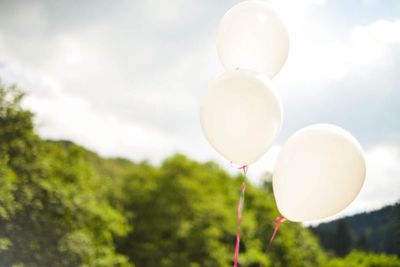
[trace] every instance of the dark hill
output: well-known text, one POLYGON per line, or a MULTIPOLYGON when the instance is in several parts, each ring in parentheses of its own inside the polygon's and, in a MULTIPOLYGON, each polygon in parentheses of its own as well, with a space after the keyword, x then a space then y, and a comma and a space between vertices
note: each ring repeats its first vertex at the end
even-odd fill
POLYGON ((332 251, 337 255, 341 255, 345 254, 352 249, 356 249, 365 251, 382 252, 389 254, 395 254, 400 255, 400 203, 385 207, 379 210, 371 212, 359 214, 330 222, 321 224, 310 229, 318 236, 323 247, 327 250, 332 251), (344 240, 349 245, 344 252, 342 242, 343 244, 344 240))

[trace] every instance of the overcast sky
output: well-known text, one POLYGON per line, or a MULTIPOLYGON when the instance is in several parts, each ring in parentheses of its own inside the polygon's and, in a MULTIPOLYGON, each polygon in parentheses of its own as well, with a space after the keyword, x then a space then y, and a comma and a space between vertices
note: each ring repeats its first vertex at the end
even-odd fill
MULTIPOLYGON (((209 82, 224 71, 216 55, 215 40, 219 20, 228 9, 239 1, 192 0, 100 1, 0 1, 0 78, 7 83, 17 82, 29 95, 24 104, 36 113, 36 121, 39 133, 43 138, 72 140, 104 156, 122 156, 136 161, 146 159, 156 163, 176 152, 182 152, 197 160, 216 160, 229 170, 230 165, 218 155, 206 141, 201 131, 199 121, 199 98, 209 82)), ((366 182, 359 197, 339 216, 377 208, 400 199, 400 0, 277 0, 272 3, 288 28, 290 36, 290 54, 285 66, 272 82, 283 103, 284 119, 282 131, 276 143, 263 158, 250 167, 249 178, 256 184, 264 172, 271 171, 280 148, 287 138, 297 130, 312 123, 334 123, 350 131, 360 142, 365 150, 368 172, 366 182)))

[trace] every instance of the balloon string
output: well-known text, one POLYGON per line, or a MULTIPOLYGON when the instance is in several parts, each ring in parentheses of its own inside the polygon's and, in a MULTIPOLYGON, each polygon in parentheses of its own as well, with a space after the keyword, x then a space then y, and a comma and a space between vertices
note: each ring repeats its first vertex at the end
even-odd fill
POLYGON ((242 185, 242 191, 241 191, 239 200, 238 205, 238 227, 237 231, 236 242, 234 258, 234 267, 237 267, 238 265, 238 261, 240 242, 240 227, 242 219, 242 212, 244 205, 245 200, 245 196, 246 186, 244 182, 242 185))
MULTIPOLYGON (((237 267, 238 265, 238 260, 240 244, 240 227, 242 219, 242 213, 245 201, 246 184, 244 182, 242 185, 242 189, 240 195, 237 212, 238 212, 238 223, 237 232, 235 249, 234 260, 234 267, 237 267)), ((243 166, 242 166, 238 169, 242 170, 243 174, 246 175, 248 167, 245 165, 243 166)))
MULTIPOLYGON (((280 215, 275 220, 275 225, 273 233, 269 241, 269 243, 266 250, 266 252, 271 245, 278 232, 279 228, 281 224, 282 223, 287 220, 284 216, 280 215)), ((260 263, 259 267, 263 267, 264 266, 260 263)))
POLYGON ((275 225, 274 230, 269 242, 268 247, 271 246, 272 243, 278 231, 281 224, 282 223, 287 220, 284 216, 281 215, 279 216, 275 219, 275 225))

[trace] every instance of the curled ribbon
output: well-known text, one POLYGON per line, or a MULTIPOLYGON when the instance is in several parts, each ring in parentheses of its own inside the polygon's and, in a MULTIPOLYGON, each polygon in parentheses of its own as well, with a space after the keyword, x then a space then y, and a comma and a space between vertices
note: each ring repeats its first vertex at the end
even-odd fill
POLYGON ((274 231, 270 239, 268 247, 269 246, 272 244, 272 243, 278 231, 281 224, 282 223, 287 220, 284 216, 281 215, 279 216, 275 219, 275 224, 274 231))
MULTIPOLYGON (((275 219, 275 225, 273 233, 269 241, 269 243, 266 250, 268 250, 268 249, 271 245, 275 237, 278 232, 279 228, 281 224, 282 223, 287 220, 284 216, 281 215, 279 216, 275 219)), ((260 267, 264 266, 261 263, 260 262, 260 267)))

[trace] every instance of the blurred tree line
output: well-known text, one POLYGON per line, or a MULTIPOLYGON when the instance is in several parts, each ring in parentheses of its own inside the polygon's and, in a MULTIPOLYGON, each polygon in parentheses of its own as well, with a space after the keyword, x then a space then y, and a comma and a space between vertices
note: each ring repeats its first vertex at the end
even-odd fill
POLYGON ((343 256, 347 254, 354 248, 365 251, 400 255, 400 203, 388 206, 379 210, 355 215, 330 222, 321 224, 315 227, 310 228, 319 238, 323 247, 328 250, 339 256, 343 256))
MULTIPOLYGON (((232 177, 212 162, 199 163, 177 154, 167 159, 159 166, 154 166, 146 162, 134 163, 124 159, 106 159, 68 141, 46 141, 39 138, 32 123, 33 114, 20 106, 24 95, 16 87, 0 84, 0 266, 30 266, 34 267, 75 266, 167 267, 178 266, 201 267, 231 266, 236 232, 236 207, 243 177, 239 175, 232 177)), ((289 222, 282 225, 281 229, 271 248, 266 252, 268 239, 273 229, 274 218, 278 215, 270 185, 260 188, 248 184, 242 229, 240 266, 289 267, 325 266, 329 267, 346 266, 400 266, 399 257, 380 254, 365 254, 355 251, 344 258, 333 258, 323 251, 312 233, 298 224, 289 222)))

